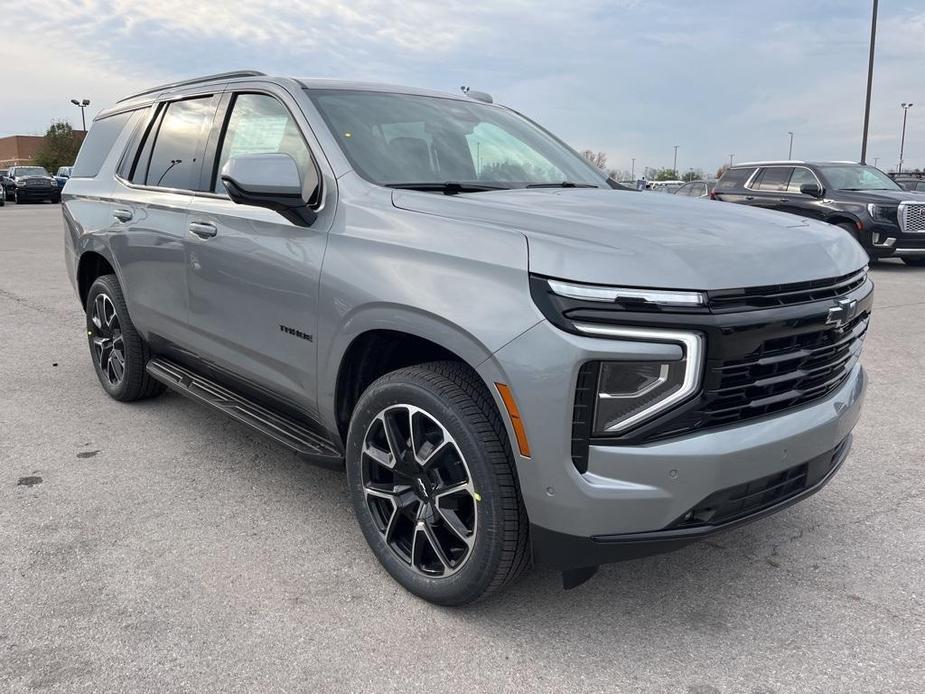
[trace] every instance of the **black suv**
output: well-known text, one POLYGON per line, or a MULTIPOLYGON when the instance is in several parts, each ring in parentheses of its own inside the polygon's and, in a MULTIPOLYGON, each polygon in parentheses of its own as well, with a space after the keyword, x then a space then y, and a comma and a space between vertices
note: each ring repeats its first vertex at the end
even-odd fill
POLYGON ((785 212, 820 220, 842 227, 861 243, 872 259, 899 257, 909 265, 925 266, 925 193, 906 191, 878 168, 849 162, 773 161, 738 164, 727 170, 718 182, 712 195, 715 199, 785 212))
MULTIPOLYGON (((13 199, 18 203, 47 200, 53 203, 61 203, 61 191, 54 178, 50 176, 46 169, 40 166, 14 166, 8 170, 7 177, 12 184, 13 199)), ((7 191, 7 197, 9 197, 9 183, 4 182, 4 187, 7 191)))

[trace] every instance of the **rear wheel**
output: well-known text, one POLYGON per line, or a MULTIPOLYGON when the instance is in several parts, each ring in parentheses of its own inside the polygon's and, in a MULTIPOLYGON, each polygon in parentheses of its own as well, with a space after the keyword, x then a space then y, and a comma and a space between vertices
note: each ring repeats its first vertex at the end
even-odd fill
POLYGON ((367 542, 386 570, 407 590, 434 603, 454 606, 469 603, 506 585, 520 574, 528 562, 527 524, 504 426, 484 384, 466 365, 455 362, 434 362, 397 370, 378 379, 362 394, 352 417, 347 439, 347 474, 354 511, 367 542))
POLYGON ((86 321, 88 341, 95 370, 103 388, 113 398, 120 401, 133 401, 157 395, 164 391, 164 386, 150 377, 145 368, 151 355, 147 344, 136 330, 130 318, 119 283, 114 275, 105 275, 98 278, 90 287, 86 304, 86 321))
POLYGON ((925 267, 925 257, 903 257, 902 259, 905 264, 916 267, 925 267))

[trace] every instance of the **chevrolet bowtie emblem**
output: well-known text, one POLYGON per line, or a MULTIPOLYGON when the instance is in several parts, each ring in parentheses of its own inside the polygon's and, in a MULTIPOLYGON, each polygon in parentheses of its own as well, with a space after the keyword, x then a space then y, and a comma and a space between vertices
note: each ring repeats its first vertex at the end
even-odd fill
POLYGON ((840 299, 836 301, 836 305, 829 309, 826 320, 826 324, 835 326, 836 328, 840 328, 853 319, 857 314, 858 301, 854 299, 840 299))

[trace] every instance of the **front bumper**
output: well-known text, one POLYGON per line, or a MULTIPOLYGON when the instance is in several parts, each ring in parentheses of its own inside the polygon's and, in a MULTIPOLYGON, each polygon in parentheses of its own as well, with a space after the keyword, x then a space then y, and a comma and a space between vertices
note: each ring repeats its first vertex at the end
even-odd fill
POLYGON ((880 223, 868 224, 865 228, 869 234, 870 244, 867 248, 871 257, 877 258, 900 257, 925 257, 925 233, 917 232, 903 233, 898 226, 880 223))
POLYGON ((21 200, 37 200, 60 199, 61 192, 60 188, 54 187, 37 187, 23 186, 16 188, 16 197, 21 200))
POLYGON ((699 537, 771 513, 812 493, 829 479, 830 473, 802 493, 753 515, 719 527, 665 531, 715 492, 748 483, 811 461, 839 449, 839 461, 830 468, 833 474, 846 453, 850 434, 859 417, 867 379, 861 366, 856 364, 842 385, 826 398, 778 414, 725 427, 698 431, 684 436, 637 445, 590 445, 587 472, 579 473, 571 459, 571 420, 575 383, 580 364, 589 360, 612 358, 616 352, 627 358, 641 351, 669 346, 596 339, 564 333, 544 321, 514 340, 479 368, 485 380, 512 384, 533 454, 532 458, 517 457, 517 470, 522 494, 531 523, 535 563, 565 570, 673 549, 699 537))

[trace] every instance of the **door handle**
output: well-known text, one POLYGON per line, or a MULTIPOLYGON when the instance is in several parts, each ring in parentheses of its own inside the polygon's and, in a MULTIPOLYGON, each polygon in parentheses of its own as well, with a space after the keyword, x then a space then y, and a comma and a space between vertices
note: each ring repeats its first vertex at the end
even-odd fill
POLYGON ((214 224, 207 222, 198 222, 194 221, 189 223, 188 228, 190 232, 204 239, 213 237, 217 235, 217 228, 214 224))
POLYGON ((786 198, 781 198, 777 200, 781 203, 786 203, 790 201, 786 198))
POLYGON ((129 209, 121 208, 115 208, 112 213, 114 218, 123 223, 130 221, 133 217, 133 211, 129 209))
POLYGON ((754 200, 754 196, 745 196, 745 199, 750 201, 753 200, 754 200))

